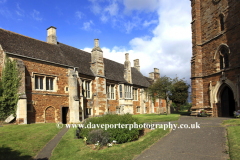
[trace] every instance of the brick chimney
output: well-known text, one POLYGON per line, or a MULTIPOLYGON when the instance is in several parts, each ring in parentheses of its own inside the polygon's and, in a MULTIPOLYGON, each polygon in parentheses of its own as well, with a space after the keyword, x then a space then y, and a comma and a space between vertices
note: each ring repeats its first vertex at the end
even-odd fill
POLYGON ((132 83, 131 72, 131 64, 129 60, 129 53, 126 53, 125 55, 124 70, 124 76, 125 80, 129 83, 132 83))
POLYGON ((91 68, 93 72, 96 75, 94 76, 99 76, 103 77, 105 76, 104 69, 103 56, 103 52, 99 46, 99 39, 94 39, 95 43, 95 45, 91 52, 91 68))
POLYGON ((139 59, 135 59, 134 62, 134 68, 136 68, 140 73, 140 70, 139 59))
POLYGON ((47 42, 51 44, 55 44, 56 46, 57 42, 56 29, 57 28, 52 26, 48 28, 47 31, 47 42))

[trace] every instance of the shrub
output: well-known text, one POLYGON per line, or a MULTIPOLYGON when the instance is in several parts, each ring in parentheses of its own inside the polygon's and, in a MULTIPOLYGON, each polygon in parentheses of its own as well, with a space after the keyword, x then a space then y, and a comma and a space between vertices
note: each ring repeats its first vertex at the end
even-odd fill
POLYGON ((110 138, 110 134, 108 132, 104 132, 102 129, 99 129, 95 130, 91 130, 93 131, 89 132, 88 137, 88 141, 86 142, 94 144, 98 142, 99 142, 100 146, 107 145, 108 141, 109 143, 110 138))
POLYGON ((138 139, 140 129, 141 131, 142 129, 136 128, 131 128, 131 130, 129 130, 129 126, 122 128, 117 125, 122 124, 134 124, 134 121, 136 124, 140 124, 138 119, 133 117, 129 114, 121 115, 116 115, 108 114, 101 117, 98 117, 87 119, 84 125, 89 127, 87 127, 82 129, 81 134, 80 132, 81 137, 87 137, 88 141, 89 139, 89 133, 93 131, 94 130, 100 129, 101 124, 111 124, 115 127, 112 128, 108 128, 106 131, 105 128, 101 129, 104 132, 108 132, 110 135, 110 141, 116 140, 118 144, 119 143, 122 143, 127 142, 138 139), (91 129, 90 127, 91 124, 91 129))

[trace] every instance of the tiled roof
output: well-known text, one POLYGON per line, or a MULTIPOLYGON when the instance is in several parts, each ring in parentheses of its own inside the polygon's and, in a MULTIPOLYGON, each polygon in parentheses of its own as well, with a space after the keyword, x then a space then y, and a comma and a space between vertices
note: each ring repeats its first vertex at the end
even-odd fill
MULTIPOLYGON (((0 28, 0 44, 5 52, 8 52, 20 55, 52 62, 71 66, 78 67, 79 73, 87 75, 94 76, 94 75, 90 69, 91 54, 82 50, 63 44, 58 42, 57 45, 49 44, 49 43, 38 40, 25 36, 9 31, 0 28)), ((105 73, 106 79, 112 80, 120 82, 127 83, 127 82, 124 78, 124 65, 110 60, 105 58, 104 57, 105 73)), ((133 84, 145 87, 149 87, 149 83, 143 75, 136 69, 132 67, 132 80, 133 84)))

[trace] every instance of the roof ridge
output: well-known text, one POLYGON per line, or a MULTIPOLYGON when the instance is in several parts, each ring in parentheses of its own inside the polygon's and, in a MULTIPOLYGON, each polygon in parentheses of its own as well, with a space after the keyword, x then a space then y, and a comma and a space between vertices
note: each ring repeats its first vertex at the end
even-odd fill
POLYGON ((25 35, 24 35, 11 31, 1 28, 0 29, 6 32, 8 32, 21 36, 31 39, 45 43, 50 45, 54 45, 52 44, 48 43, 44 41, 30 37, 29 37, 25 35))

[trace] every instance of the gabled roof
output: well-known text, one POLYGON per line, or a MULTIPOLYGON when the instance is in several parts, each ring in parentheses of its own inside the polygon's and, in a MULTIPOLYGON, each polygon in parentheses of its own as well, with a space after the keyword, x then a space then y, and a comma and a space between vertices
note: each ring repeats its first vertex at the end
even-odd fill
MULTIPOLYGON (((49 44, 49 43, 38 40, 25 36, 9 31, 0 28, 0 44, 5 52, 8 52, 23 56, 29 57, 42 60, 61 64, 71 66, 78 67, 79 73, 87 75, 94 76, 90 68, 91 57, 91 53, 86 52, 84 51, 58 42, 57 45, 49 44)), ((128 83, 124 78, 124 65, 105 58, 104 59, 105 73, 106 79, 112 80, 124 83, 128 83)), ((139 86, 148 87, 149 83, 143 75, 136 69, 132 67, 131 69, 132 75, 132 83, 139 86)))

